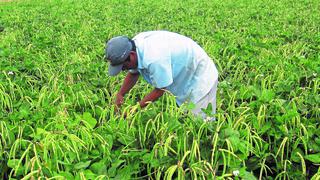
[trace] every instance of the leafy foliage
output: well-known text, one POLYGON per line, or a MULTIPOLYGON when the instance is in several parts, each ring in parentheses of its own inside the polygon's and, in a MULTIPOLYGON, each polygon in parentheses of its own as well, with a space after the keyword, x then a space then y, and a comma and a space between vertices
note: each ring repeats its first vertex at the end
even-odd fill
MULTIPOLYGON (((317 1, 232 1, 154 1, 107 1, 70 0, 34 1, 0 2, 0 179, 44 178, 63 179, 131 179, 139 178, 162 179, 257 179, 320 179, 319 159, 320 148, 319 73, 320 62, 319 7, 317 1), (136 101, 150 91, 151 87, 143 80, 130 92, 121 111, 128 112, 126 117, 116 112, 113 106, 116 91, 120 88, 124 74, 117 77, 107 77, 107 65, 104 61, 104 47, 106 39, 123 34, 132 37, 138 32, 159 29, 170 30, 190 37, 203 47, 216 64, 219 71, 219 79, 216 121, 208 123, 185 112, 194 105, 187 105, 177 108, 173 97, 167 94, 155 103, 142 110, 136 109, 136 101)), ((209 114, 210 107, 203 110, 209 114)))

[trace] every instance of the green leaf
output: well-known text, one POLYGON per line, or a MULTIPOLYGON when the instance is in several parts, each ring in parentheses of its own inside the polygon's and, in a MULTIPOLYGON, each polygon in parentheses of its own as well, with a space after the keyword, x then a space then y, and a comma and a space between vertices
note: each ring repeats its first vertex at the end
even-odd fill
POLYGON ((135 142, 135 138, 136 137, 132 136, 125 134, 121 134, 121 135, 117 140, 121 143, 125 145, 128 145, 131 144, 134 140, 135 142))
POLYGON ((56 124, 56 126, 55 126, 57 130, 60 130, 61 131, 65 129, 64 125, 59 123, 60 124, 56 124))
POLYGON ((56 174, 65 178, 65 179, 72 180, 74 179, 74 176, 69 172, 61 172, 58 174, 56 174))
POLYGON ((24 104, 19 108, 19 119, 27 118, 29 116, 30 112, 29 106, 24 104))
POLYGON ((269 102, 273 100, 275 96, 275 94, 272 90, 264 89, 263 89, 259 97, 259 100, 263 102, 269 102))
POLYGON ((263 134, 268 131, 271 127, 271 122, 266 122, 266 123, 262 125, 261 129, 258 129, 260 134, 263 134))
POLYGON ((16 171, 16 175, 18 176, 24 174, 25 167, 21 164, 20 165, 17 169, 18 162, 19 164, 19 159, 11 159, 7 162, 7 166, 15 170, 16 171))
POLYGON ((107 172, 106 164, 105 164, 104 160, 101 160, 101 161, 93 163, 90 167, 90 170, 93 170, 91 171, 97 174, 106 174, 107 172))
POLYGON ((113 143, 113 139, 112 135, 107 135, 105 139, 108 145, 110 151, 112 149, 113 143))
POLYGON ((83 120, 88 123, 86 125, 88 124, 89 127, 87 127, 93 129, 97 123, 97 120, 94 118, 92 116, 89 112, 84 112, 83 115, 83 120))
POLYGON ((97 176, 90 170, 88 169, 83 172, 87 180, 88 179, 95 179, 97 176))
POLYGON ((305 158, 306 159, 314 163, 320 163, 320 153, 318 153, 316 154, 306 155, 305 158))
POLYGON ((221 132, 221 136, 223 136, 220 138, 226 138, 234 136, 236 137, 240 137, 240 133, 237 131, 229 127, 225 129, 221 132))
POLYGON ((318 144, 313 140, 309 140, 308 145, 309 149, 312 149, 317 151, 315 152, 319 152, 316 150, 319 150, 320 150, 320 145, 318 144))
POLYGON ((69 161, 73 163, 75 163, 77 156, 77 154, 76 153, 72 151, 68 151, 67 153, 66 151, 66 155, 69 157, 69 161))
POLYGON ((13 169, 17 166, 15 165, 18 165, 19 159, 11 159, 7 162, 7 166, 13 169))
POLYGON ((84 162, 80 162, 76 164, 75 164, 74 168, 77 169, 84 169, 88 167, 90 165, 91 161, 88 161, 84 162))
POLYGON ((124 162, 126 161, 122 160, 118 160, 120 159, 117 160, 113 163, 112 164, 111 168, 108 169, 108 174, 111 178, 112 177, 116 176, 117 172, 117 168, 124 162))
POLYGON ((89 155, 90 158, 96 158, 100 157, 100 151, 96 149, 95 149, 91 151, 89 155))
POLYGON ((122 180, 125 179, 132 179, 131 176, 136 173, 140 171, 135 172, 137 171, 134 171, 134 167, 133 167, 130 165, 128 165, 121 169, 119 169, 115 178, 116 179, 122 180))
POLYGON ((175 119, 168 121, 168 132, 176 131, 176 130, 180 129, 181 125, 180 122, 175 119))
POLYGON ((206 115, 211 116, 212 114, 212 105, 210 102, 207 107, 208 108, 201 108, 202 112, 204 112, 206 115))
POLYGON ((251 173, 245 170, 245 168, 241 168, 240 171, 239 177, 240 176, 242 180, 256 180, 256 177, 251 173))
POLYGON ((234 149, 234 151, 237 151, 239 147, 239 146, 241 143, 241 141, 238 136, 230 136, 232 137, 228 137, 229 141, 231 142, 232 146, 234 149))
POLYGON ((291 154, 291 160, 295 162, 300 163, 301 162, 301 158, 300 157, 297 153, 300 153, 302 156, 304 154, 302 150, 299 148, 295 148, 291 154))
POLYGON ((160 160, 156 159, 153 159, 150 164, 152 168, 155 168, 160 166, 160 160))
POLYGON ((37 134, 37 135, 41 135, 45 133, 47 133, 47 131, 41 128, 37 128, 37 132, 36 130, 37 134))
POLYGON ((144 160, 142 162, 147 164, 152 162, 153 158, 153 155, 150 153, 146 153, 146 154, 142 156, 142 160, 144 160))
POLYGON ((191 110, 195 109, 196 105, 193 103, 191 102, 187 104, 186 107, 187 110, 191 110))
MULTIPOLYGON (((50 169, 49 165, 48 167, 42 167, 41 170, 44 176, 48 177, 52 177, 54 173, 56 176, 57 174, 58 173, 51 170, 48 169, 50 169)), ((72 178, 69 179, 72 180, 72 178)))

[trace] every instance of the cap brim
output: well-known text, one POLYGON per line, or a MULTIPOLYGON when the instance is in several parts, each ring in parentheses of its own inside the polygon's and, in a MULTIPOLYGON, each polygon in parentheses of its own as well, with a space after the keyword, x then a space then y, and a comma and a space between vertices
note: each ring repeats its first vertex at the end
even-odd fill
POLYGON ((118 65, 114 66, 113 67, 110 63, 109 65, 108 72, 110 76, 115 76, 121 72, 123 65, 123 64, 118 65))

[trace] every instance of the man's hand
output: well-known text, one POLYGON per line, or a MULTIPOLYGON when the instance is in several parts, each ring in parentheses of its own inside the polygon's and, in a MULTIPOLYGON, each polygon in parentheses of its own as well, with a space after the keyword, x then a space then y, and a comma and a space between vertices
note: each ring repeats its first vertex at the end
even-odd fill
POLYGON ((139 77, 139 74, 132 74, 129 72, 126 77, 116 97, 115 103, 116 107, 116 110, 117 112, 123 103, 124 101, 124 95, 130 91, 131 89, 136 83, 139 77))
POLYGON ((116 97, 115 104, 116 104, 116 108, 120 108, 124 101, 124 99, 123 94, 122 96, 119 92, 116 97))
POLYGON ((141 108, 142 108, 146 107, 149 103, 153 102, 163 95, 165 91, 162 89, 155 88, 155 89, 142 99, 139 103, 141 108))

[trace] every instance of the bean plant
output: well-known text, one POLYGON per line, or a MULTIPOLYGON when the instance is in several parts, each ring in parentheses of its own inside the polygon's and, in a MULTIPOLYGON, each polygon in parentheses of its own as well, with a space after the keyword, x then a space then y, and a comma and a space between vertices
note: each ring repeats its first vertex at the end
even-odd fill
MULTIPOLYGON (((0 179, 166 179, 320 179, 320 87, 320 27, 319 0, 247 1, 197 0, 176 1, 154 0, 137 1, 69 0, 15 0, 0 2, 0 179), (121 85, 126 73, 111 78, 107 73, 108 65, 104 59, 105 42, 114 36, 125 35, 132 37, 140 32, 151 30, 169 30, 192 38, 206 51, 218 68, 219 78, 216 120, 208 122, 193 116, 190 112, 194 105, 189 103, 177 108, 174 96, 168 92, 157 101, 142 109, 136 103, 153 89, 141 76, 136 85, 125 98, 125 103, 118 112, 114 105, 115 96, 121 85)), ((210 113, 210 107, 203 110, 210 113)))

